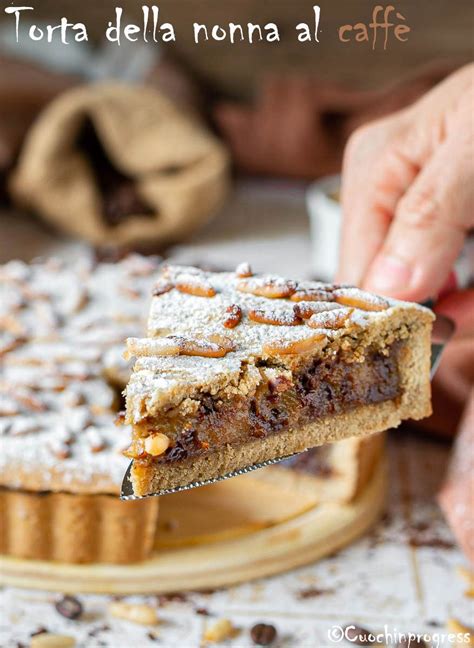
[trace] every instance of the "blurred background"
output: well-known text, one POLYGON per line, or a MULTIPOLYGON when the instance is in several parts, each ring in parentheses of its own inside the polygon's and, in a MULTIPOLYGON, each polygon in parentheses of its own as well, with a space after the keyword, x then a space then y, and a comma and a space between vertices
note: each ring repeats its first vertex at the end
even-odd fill
MULTIPOLYGON (((102 252, 136 249, 160 253, 177 260, 226 267, 245 257, 260 270, 271 269, 277 254, 281 273, 330 278, 336 265, 338 217, 336 178, 305 191, 313 180, 338 173, 344 144, 356 126, 408 104, 472 55, 472 6, 469 0, 395 3, 411 30, 405 43, 390 37, 384 51, 381 36, 375 50, 370 43, 339 43, 337 30, 342 24, 371 23, 374 4, 367 1, 321 2, 320 43, 299 43, 294 27, 302 21, 313 24, 312 2, 188 0, 159 2, 159 21, 173 23, 177 41, 165 45, 123 42, 120 47, 103 39, 108 22, 114 17, 115 2, 30 1, 34 11, 21 12, 19 44, 15 42, 14 16, 0 13, 0 190, 1 200, 0 261, 16 256, 27 259, 44 254, 82 254, 84 241, 102 252), (195 45, 192 36, 192 21, 212 25, 277 23, 281 42, 233 43, 211 40, 195 45), (50 43, 28 39, 29 25, 58 24, 61 17, 86 24, 90 41, 74 44, 72 30, 68 32, 69 45, 61 45, 58 31, 50 43), (121 82, 111 90, 109 81, 121 82)), ((123 23, 143 24, 142 2, 123 2, 123 23)))
MULTIPOLYGON (((313 25, 313 2, 300 0, 160 0, 159 20, 174 24, 177 42, 162 44, 125 41, 119 47, 103 37, 117 3, 110 0, 32 0, 15 4, 35 7, 21 15, 18 44, 15 38, 15 19, 3 11, 13 3, 0 1, 0 263, 51 256, 72 259, 91 254, 98 259, 120 259, 132 250, 158 255, 166 260, 216 269, 231 269, 246 259, 256 271, 268 271, 299 278, 332 279, 336 270, 341 211, 338 199, 342 156, 346 140, 358 126, 410 104, 456 68, 473 59, 473 0, 401 0, 393 4, 411 30, 405 43, 390 35, 385 50, 381 32, 375 49, 370 42, 340 43, 337 30, 343 24, 371 23, 375 3, 368 0, 321 0, 320 42, 298 43, 294 26, 303 21, 313 25), (193 42, 192 22, 208 25, 277 23, 281 42, 193 42), (58 25, 62 16, 87 25, 89 41, 75 44, 72 30, 68 32, 69 45, 61 44, 58 29, 52 43, 27 37, 30 26, 58 25)), ((383 619, 436 631, 450 614, 472 620, 472 573, 468 600, 460 578, 453 585, 455 569, 463 560, 434 500, 449 460, 450 444, 434 441, 432 436, 453 438, 465 398, 454 381, 436 388, 437 418, 427 420, 431 438, 398 431, 389 442, 390 496, 388 513, 370 535, 344 553, 288 575, 218 592, 199 592, 158 602, 171 608, 163 633, 173 639, 168 645, 199 645, 200 623, 210 609, 236 618, 243 628, 262 610, 286 629, 279 645, 324 646, 328 621, 315 617, 315 596, 321 614, 332 620, 353 612, 372 629, 383 619), (292 642, 291 633, 302 635, 300 643, 292 642)), ((5 588, 3 604, 16 624, 29 606, 32 619, 24 627, 58 622, 48 598, 28 599, 5 588)), ((142 2, 122 1, 124 23, 143 24, 142 2)), ((152 645, 154 636, 129 633, 120 645, 152 645)), ((84 645, 119 645, 93 642, 92 618, 84 645)), ((103 599, 88 597, 91 610, 105 608, 103 599)))

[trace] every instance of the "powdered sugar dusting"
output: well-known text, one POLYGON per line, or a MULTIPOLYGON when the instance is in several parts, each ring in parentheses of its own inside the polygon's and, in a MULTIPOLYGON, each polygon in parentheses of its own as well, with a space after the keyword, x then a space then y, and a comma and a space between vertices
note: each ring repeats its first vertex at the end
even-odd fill
POLYGON ((183 400, 201 392, 214 391, 234 384, 244 365, 247 369, 257 361, 273 355, 272 349, 283 349, 285 354, 324 347, 327 342, 357 330, 361 331, 380 320, 390 317, 397 308, 423 308, 416 305, 378 297, 352 287, 343 287, 308 281, 300 283, 273 275, 258 275, 242 278, 235 273, 215 273, 187 267, 168 266, 163 274, 166 281, 174 285, 192 276, 194 283, 212 287, 216 294, 209 299, 172 289, 152 299, 148 325, 148 358, 139 358, 127 388, 127 405, 128 417, 131 422, 139 422, 150 407, 174 407, 183 400), (150 352, 151 344, 169 344, 157 341, 172 336, 182 336, 209 342, 225 332, 233 345, 233 349, 220 358, 186 357, 182 353, 171 358, 150 352), (237 324, 232 328, 225 327, 226 315, 234 307, 240 308, 241 315, 237 324), (334 300, 346 298, 359 301, 347 306, 334 300), (314 308, 303 318, 298 308, 314 308), (310 315, 313 322, 308 325, 310 315))
POLYGON ((120 453, 130 440, 130 428, 115 426, 117 394, 104 378, 104 371, 125 383, 131 368, 122 359, 125 338, 143 333, 147 307, 157 273, 158 261, 133 254, 118 263, 94 263, 87 259, 71 264, 52 259, 28 265, 15 260, 0 267, 0 471, 2 483, 10 487, 28 488, 28 478, 34 488, 94 492, 118 492, 128 461, 120 453))

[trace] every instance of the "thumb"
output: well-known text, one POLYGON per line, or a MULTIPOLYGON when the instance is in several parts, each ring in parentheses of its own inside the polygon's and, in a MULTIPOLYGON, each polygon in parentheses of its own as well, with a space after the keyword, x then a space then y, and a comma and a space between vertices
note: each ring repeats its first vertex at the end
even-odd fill
POLYGON ((436 296, 443 286, 462 247, 467 230, 473 225, 474 183, 470 182, 472 145, 469 137, 459 137, 457 132, 445 140, 424 167, 406 193, 398 203, 392 223, 382 249, 373 262, 364 281, 365 288, 391 296, 418 301, 436 296))

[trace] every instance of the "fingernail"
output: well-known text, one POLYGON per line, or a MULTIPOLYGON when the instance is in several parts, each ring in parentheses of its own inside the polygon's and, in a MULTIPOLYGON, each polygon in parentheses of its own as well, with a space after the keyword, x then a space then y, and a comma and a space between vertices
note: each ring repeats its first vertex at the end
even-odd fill
POLYGON ((411 282, 413 274, 413 268, 401 259, 397 257, 389 256, 379 256, 374 262, 364 283, 367 289, 387 294, 406 290, 411 282))

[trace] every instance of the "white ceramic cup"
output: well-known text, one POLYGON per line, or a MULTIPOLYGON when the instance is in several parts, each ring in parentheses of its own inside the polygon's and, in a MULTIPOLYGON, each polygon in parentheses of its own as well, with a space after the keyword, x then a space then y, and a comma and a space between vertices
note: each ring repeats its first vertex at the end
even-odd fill
POLYGON ((310 220, 312 255, 312 267, 315 278, 325 281, 333 281, 337 269, 342 217, 341 207, 338 198, 341 179, 339 174, 325 177, 311 184, 307 190, 306 199, 310 220))

